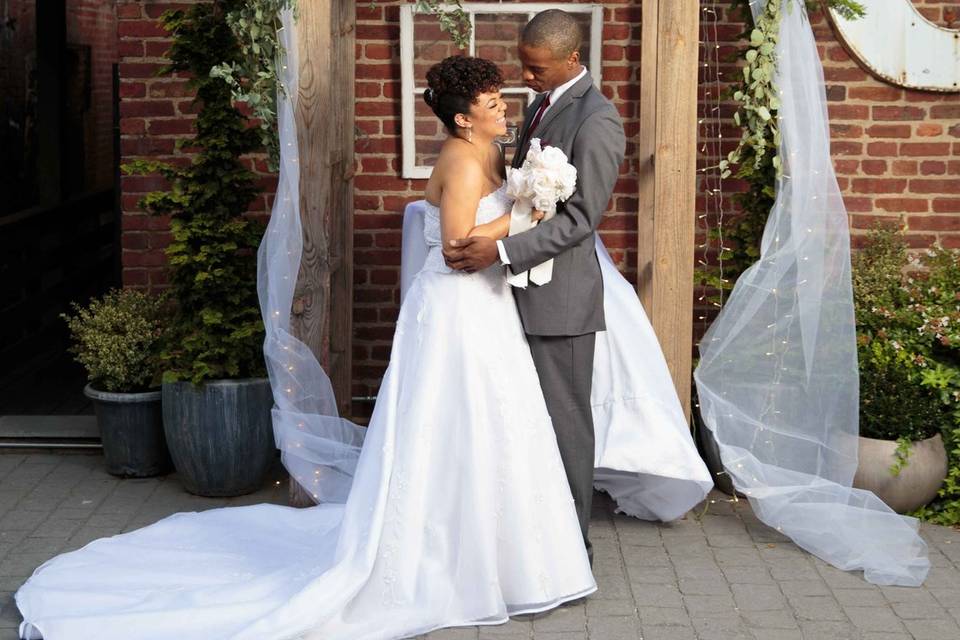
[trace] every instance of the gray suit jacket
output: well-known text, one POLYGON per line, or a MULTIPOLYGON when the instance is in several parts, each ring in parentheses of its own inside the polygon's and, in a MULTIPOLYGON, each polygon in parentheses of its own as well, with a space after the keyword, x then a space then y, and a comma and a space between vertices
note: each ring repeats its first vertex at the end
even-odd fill
POLYGON ((562 150, 578 171, 576 191, 565 203, 560 203, 555 217, 525 232, 502 239, 512 272, 520 273, 550 258, 554 259, 552 280, 544 286, 529 285, 526 289, 514 288, 514 294, 526 334, 532 335, 573 336, 604 330, 603 293, 601 273, 595 249, 595 234, 611 197, 625 153, 625 137, 620 117, 614 105, 595 88, 591 76, 587 74, 562 95, 549 109, 534 132, 527 129, 543 98, 535 100, 527 111, 512 166, 519 167, 525 158, 531 136, 540 138, 543 146, 551 145, 562 150))

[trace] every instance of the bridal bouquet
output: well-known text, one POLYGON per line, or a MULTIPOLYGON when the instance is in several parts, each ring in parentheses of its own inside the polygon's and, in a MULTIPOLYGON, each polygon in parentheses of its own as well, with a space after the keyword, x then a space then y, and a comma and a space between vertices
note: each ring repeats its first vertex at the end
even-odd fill
MULTIPOLYGON (((532 210, 537 209, 544 212, 544 220, 548 220, 555 215, 558 202, 566 201, 574 192, 577 178, 577 171, 560 149, 552 146, 541 147, 540 138, 532 138, 523 165, 517 169, 508 169, 507 180, 507 193, 515 199, 511 213, 509 236, 529 230, 538 223, 532 219, 532 210)), ((539 285, 546 284, 552 277, 553 259, 532 267, 530 271, 508 277, 508 282, 514 286, 526 287, 529 281, 539 285)))

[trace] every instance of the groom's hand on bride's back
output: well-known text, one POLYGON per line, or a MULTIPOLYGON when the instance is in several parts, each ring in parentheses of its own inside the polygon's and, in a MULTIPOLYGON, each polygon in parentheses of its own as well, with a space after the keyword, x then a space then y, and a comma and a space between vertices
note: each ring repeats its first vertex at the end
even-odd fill
POLYGON ((448 267, 470 273, 484 269, 495 263, 500 257, 494 240, 484 236, 471 236, 466 238, 451 240, 443 249, 444 258, 448 267))

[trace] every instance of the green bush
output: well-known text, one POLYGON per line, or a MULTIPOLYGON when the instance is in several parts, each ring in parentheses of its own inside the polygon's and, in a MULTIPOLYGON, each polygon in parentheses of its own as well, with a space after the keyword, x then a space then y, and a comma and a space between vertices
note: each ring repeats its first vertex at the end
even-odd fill
POLYGON ((176 306, 168 341, 161 355, 164 382, 187 380, 197 384, 209 379, 260 377, 266 373, 262 352, 264 330, 256 290, 256 251, 263 233, 263 225, 244 214, 259 191, 252 173, 245 168, 239 158, 261 148, 259 131, 233 106, 229 84, 211 75, 211 69, 219 64, 239 61, 240 47, 224 16, 238 5, 237 1, 220 0, 162 14, 161 23, 174 39, 168 55, 171 63, 162 73, 175 72, 189 76, 197 93, 195 101, 200 107, 196 121, 196 135, 181 141, 194 152, 192 162, 185 166, 139 161, 124 165, 125 171, 144 174, 159 173, 171 183, 170 190, 150 193, 141 200, 141 206, 153 215, 169 215, 172 240, 166 251, 171 272, 169 289, 176 306))
POLYGON ((73 342, 70 350, 75 356, 75 360, 86 368, 88 379, 97 390, 113 392, 140 392, 159 385, 159 350, 164 330, 164 313, 161 299, 133 290, 112 290, 101 298, 91 300, 88 306, 84 307, 76 303, 71 304, 75 314, 60 314, 68 326, 73 342))
POLYGON ((915 515, 944 524, 960 524, 960 348, 960 254, 938 247, 914 257, 909 255, 903 236, 897 229, 879 227, 870 233, 867 244, 853 259, 853 280, 860 363, 860 416, 861 434, 868 437, 900 440, 903 464, 910 449, 906 444, 941 432, 948 450, 950 471, 947 481, 936 500, 915 515))

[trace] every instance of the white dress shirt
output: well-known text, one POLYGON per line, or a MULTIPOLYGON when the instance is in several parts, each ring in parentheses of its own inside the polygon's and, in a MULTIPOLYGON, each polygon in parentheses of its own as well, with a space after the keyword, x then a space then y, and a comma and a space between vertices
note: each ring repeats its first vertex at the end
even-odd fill
MULTIPOLYGON (((559 99, 562 95, 587 74, 587 68, 583 65, 580 72, 577 76, 563 84, 555 88, 549 93, 550 103, 543 112, 540 121, 559 99)), ((507 255, 503 244, 501 240, 497 240, 496 243, 501 263, 505 265, 511 264, 507 255)))

